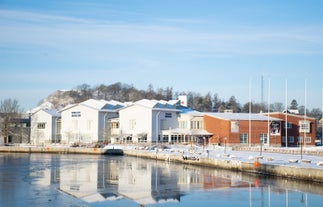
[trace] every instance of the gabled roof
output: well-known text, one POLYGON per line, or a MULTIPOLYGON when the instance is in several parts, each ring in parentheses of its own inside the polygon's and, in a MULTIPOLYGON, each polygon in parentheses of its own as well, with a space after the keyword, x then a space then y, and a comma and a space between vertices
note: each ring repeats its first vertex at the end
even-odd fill
POLYGON ((58 110, 54 109, 42 109, 43 111, 54 117, 60 117, 61 115, 58 110))
POLYGON ((204 115, 204 113, 194 110, 190 109, 192 110, 188 110, 184 112, 181 111, 181 114, 190 115, 188 116, 197 117, 203 117, 204 115))
POLYGON ((103 109, 103 108, 108 102, 104 100, 97 100, 93 99, 89 99, 85 101, 80 103, 80 105, 86 106, 97 110, 103 109))
POLYGON ((250 119, 252 121, 267 121, 268 119, 271 121, 281 121, 281 119, 270 117, 261 114, 249 113, 205 113, 205 115, 211 116, 217 118, 227 120, 238 120, 236 121, 243 120, 248 120, 250 119))
POLYGON ((158 109, 176 109, 176 105, 178 102, 178 100, 164 101, 166 100, 153 100, 143 99, 134 103, 135 105, 139 105, 145 107, 153 109, 153 108, 158 109))
POLYGON ((113 100, 108 101, 106 100, 101 100, 89 99, 85 101, 78 104, 72 104, 67 106, 60 111, 63 111, 79 105, 85 106, 96 110, 99 111, 114 111, 121 108, 125 107, 128 104, 123 103, 113 100))

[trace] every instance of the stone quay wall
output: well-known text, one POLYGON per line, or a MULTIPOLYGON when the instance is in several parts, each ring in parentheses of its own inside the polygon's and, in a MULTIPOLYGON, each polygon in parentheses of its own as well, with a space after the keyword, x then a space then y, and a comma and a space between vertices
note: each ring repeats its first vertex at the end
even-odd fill
POLYGON ((124 155, 153 159, 168 161, 201 166, 232 170, 251 173, 267 175, 291 178, 307 181, 318 182, 323 183, 323 168, 317 168, 307 167, 306 164, 300 164, 297 166, 293 166, 273 164, 266 164, 268 163, 261 164, 254 161, 243 161, 237 160, 219 159, 201 158, 194 160, 185 160, 181 155, 160 153, 161 152, 150 152, 142 150, 125 150, 124 155))

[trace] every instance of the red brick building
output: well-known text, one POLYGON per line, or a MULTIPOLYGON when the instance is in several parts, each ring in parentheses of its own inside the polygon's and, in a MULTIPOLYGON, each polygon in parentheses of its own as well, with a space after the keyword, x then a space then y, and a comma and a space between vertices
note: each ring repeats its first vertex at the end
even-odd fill
POLYGON ((240 144, 253 146, 254 145, 259 145, 261 140, 263 140, 263 144, 268 145, 281 146, 280 125, 282 120, 278 118, 271 117, 265 116, 261 114, 237 113, 206 113, 204 117, 204 129, 213 134, 213 136, 209 139, 210 143, 223 145, 225 143, 229 145, 235 145, 240 144), (272 131, 271 124, 269 123, 275 123, 276 131, 272 131), (273 134, 268 138, 268 133, 273 134))
MULTIPOLYGON (((316 129, 316 122, 315 118, 312 118, 307 116, 288 113, 274 112, 276 113, 269 113, 270 118, 271 117, 277 118, 282 120, 281 129, 282 146, 287 146, 285 145, 286 141, 286 131, 287 133, 287 140, 288 146, 292 147, 299 146, 302 140, 303 147, 307 145, 311 146, 315 146, 316 129), (285 126, 286 120, 287 118, 287 131, 285 127, 285 126), (305 140, 303 139, 305 134, 305 140)), ((269 114, 264 114, 264 115, 268 115, 269 114)))
MULTIPOLYGON (((213 134, 209 141, 210 144, 231 145, 235 145, 239 144, 252 146, 259 145, 261 140, 264 145, 271 146, 285 146, 285 127, 284 129, 286 114, 282 113, 276 113, 264 114, 234 113, 205 113, 204 120, 204 129, 213 134)), ((287 114, 287 126, 288 146, 298 146, 299 144, 300 137, 303 137, 305 132, 306 137, 304 145, 315 145, 315 119, 307 117, 304 121, 304 116, 300 116, 291 114, 287 114)))

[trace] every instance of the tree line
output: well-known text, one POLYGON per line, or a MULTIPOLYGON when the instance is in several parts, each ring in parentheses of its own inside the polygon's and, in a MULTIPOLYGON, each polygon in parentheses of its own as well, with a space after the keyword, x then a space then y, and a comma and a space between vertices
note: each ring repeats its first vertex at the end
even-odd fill
MULTIPOLYGON (((223 112, 227 110, 237 113, 249 113, 249 109, 251 113, 268 112, 268 108, 270 112, 283 112, 285 109, 285 105, 280 102, 271 103, 269 106, 265 103, 249 102, 242 104, 233 95, 227 100, 222 99, 217 93, 208 92, 207 94, 203 95, 199 93, 191 91, 174 92, 172 87, 160 88, 154 89, 153 85, 149 84, 146 90, 140 90, 131 85, 118 82, 108 85, 101 84, 93 87, 87 84, 82 84, 75 87, 74 90, 68 91, 70 97, 74 99, 76 103, 82 102, 88 99, 92 98, 96 99, 115 100, 122 102, 137 101, 143 99, 168 100, 175 99, 180 95, 186 95, 188 104, 189 107, 198 111, 205 112, 223 112)), ((297 109, 300 114, 305 114, 305 109, 304 105, 298 106, 297 100, 293 99, 288 107, 287 105, 288 110, 293 109, 297 109)), ((306 109, 306 115, 319 119, 322 117, 322 111, 318 108, 310 109, 306 109)))
MULTIPOLYGON (((187 95, 187 103, 190 108, 203 112, 224 112, 227 110, 236 113, 250 113, 268 112, 268 106, 270 112, 283 112, 285 108, 284 104, 279 102, 270 104, 264 103, 248 102, 241 105, 234 95, 227 100, 221 99, 217 93, 212 94, 211 91, 204 95, 192 91, 182 92, 174 92, 172 87, 160 88, 154 89, 153 85, 149 84, 146 90, 140 90, 131 85, 118 82, 108 85, 101 84, 93 87, 87 84, 82 84, 77 86, 71 90, 51 94, 44 100, 49 100, 57 110, 71 103, 79 103, 91 98, 95 99, 114 100, 122 102, 132 102, 144 99, 167 100, 177 99, 179 95, 187 95)), ((17 100, 9 98, 8 99, 2 100, 0 104, 0 134, 5 137, 7 137, 9 133, 9 124, 22 113, 22 111, 17 100)), ((319 121, 322 117, 322 111, 318 108, 313 108, 312 110, 306 109, 306 115, 315 118, 319 121)), ((305 106, 298 106, 297 102, 294 98, 288 107, 288 110, 298 110, 300 114, 305 114, 305 106)), ((321 125, 317 124, 317 130, 320 135, 321 125)))

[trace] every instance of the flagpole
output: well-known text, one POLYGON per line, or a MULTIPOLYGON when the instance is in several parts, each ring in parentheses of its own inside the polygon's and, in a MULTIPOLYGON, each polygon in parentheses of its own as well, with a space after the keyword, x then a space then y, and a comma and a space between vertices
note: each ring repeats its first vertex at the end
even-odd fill
POLYGON ((251 147, 251 77, 249 80, 249 136, 250 136, 248 140, 249 140, 249 147, 251 147))
POLYGON ((287 78, 285 81, 285 127, 284 125, 285 129, 285 146, 287 149, 288 145, 288 137, 287 124, 287 120, 288 122, 287 117, 287 113, 288 109, 287 104, 288 106, 287 99, 287 94, 288 96, 287 91, 287 78))
POLYGON ((267 125, 267 131, 268 129, 267 134, 268 134, 267 141, 267 142, 270 147, 270 121, 269 117, 270 109, 270 77, 268 80, 268 110, 267 125))
MULTIPOLYGON (((305 104, 304 119, 304 124, 306 124, 305 126, 307 126, 307 123, 306 119, 307 113, 306 114, 307 102, 307 81, 305 78, 305 104)), ((304 144, 304 148, 306 145, 306 139, 305 141, 306 135, 306 130, 304 130, 304 138, 303 142, 304 144)))

